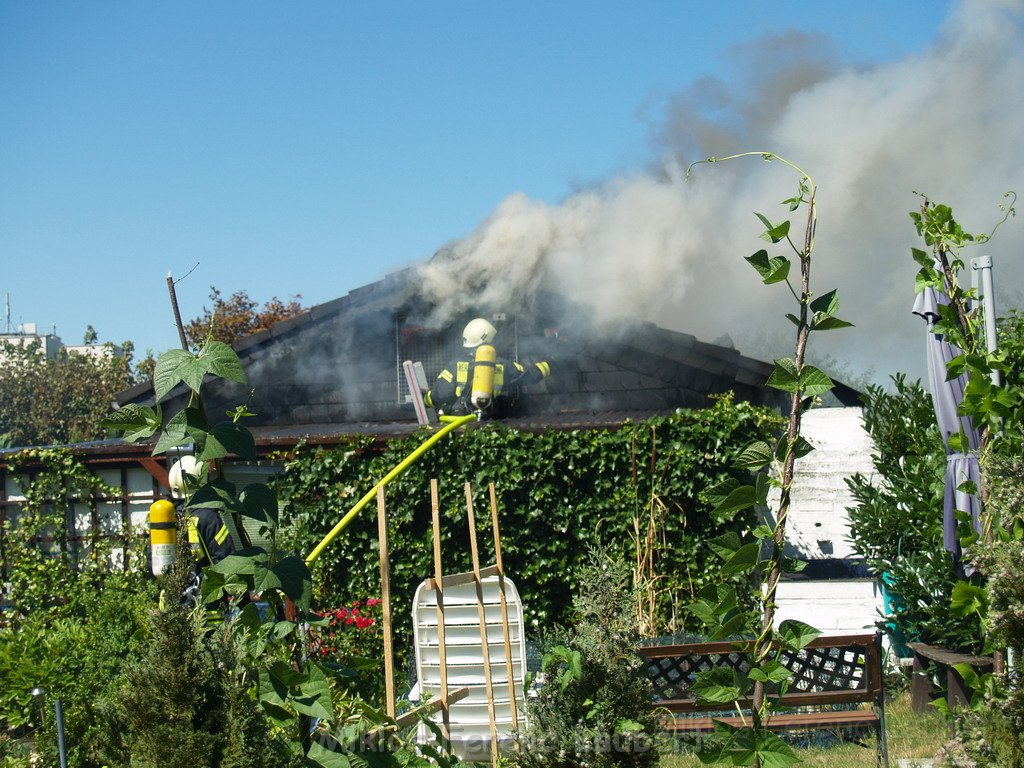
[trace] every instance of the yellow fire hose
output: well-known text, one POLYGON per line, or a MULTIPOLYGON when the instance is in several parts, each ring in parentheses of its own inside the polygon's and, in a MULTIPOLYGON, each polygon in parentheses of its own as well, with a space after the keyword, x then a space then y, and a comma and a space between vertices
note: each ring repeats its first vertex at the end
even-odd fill
POLYGON ((355 504, 315 548, 311 552, 306 559, 306 564, 310 565, 337 536, 343 531, 359 511, 371 500, 376 496, 378 489, 385 486, 417 460, 424 453, 445 435, 457 428, 477 418, 474 414, 456 417, 442 416, 441 421, 446 422, 444 426, 432 435, 397 465, 355 504))

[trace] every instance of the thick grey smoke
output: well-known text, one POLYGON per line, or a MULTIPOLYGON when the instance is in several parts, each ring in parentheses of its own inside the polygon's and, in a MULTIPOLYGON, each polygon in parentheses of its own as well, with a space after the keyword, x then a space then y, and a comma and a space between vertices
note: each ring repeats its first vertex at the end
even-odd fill
MULTIPOLYGON (((780 350, 750 347, 750 339, 780 338, 792 328, 782 315, 793 307, 784 286, 765 287, 743 258, 762 246, 754 210, 778 220, 789 214, 778 202, 796 192, 797 176, 784 165, 752 159, 699 167, 684 181, 687 161, 749 150, 770 150, 800 165, 819 185, 819 214, 812 284, 819 291, 838 288, 844 317, 857 325, 854 329, 821 334, 813 343, 859 370, 874 367, 880 378, 896 371, 923 372, 923 328, 911 314, 915 268, 909 247, 919 244, 906 212, 920 205, 913 189, 950 204, 968 231, 987 232, 1001 215, 1002 192, 1023 187, 1024 154, 1019 137, 1024 126, 1024 102, 1017 93, 1024 80, 1024 40, 1020 0, 966 0, 954 8, 937 41, 924 53, 868 69, 838 69, 825 51, 827 42, 795 33, 749 44, 741 57, 752 74, 732 88, 708 78, 670 100, 656 133, 663 158, 653 169, 612 180, 554 206, 513 194, 474 232, 423 267, 423 284, 446 316, 477 306, 514 306, 537 289, 557 291, 606 315, 644 319, 712 341, 728 332, 750 356, 768 358, 780 350)), ((1020 298, 1024 221, 1010 221, 982 251, 995 257, 998 298, 1020 298)))

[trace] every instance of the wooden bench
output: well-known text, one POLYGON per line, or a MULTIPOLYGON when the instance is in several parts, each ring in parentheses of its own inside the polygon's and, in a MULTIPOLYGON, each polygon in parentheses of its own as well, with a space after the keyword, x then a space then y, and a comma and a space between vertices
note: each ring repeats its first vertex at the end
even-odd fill
MULTIPOLYGON (((773 714, 767 727, 772 730, 783 731, 872 727, 877 735, 877 764, 889 767, 885 731, 881 633, 818 637, 800 652, 783 651, 780 661, 793 673, 793 681, 781 701, 786 709, 773 714), (837 706, 869 704, 871 708, 841 709, 837 706)), ((696 674, 717 667, 729 667, 747 671, 750 667, 748 653, 733 641, 640 647, 638 651, 647 660, 647 670, 654 692, 653 706, 668 713, 662 721, 664 730, 680 735, 712 732, 715 720, 739 727, 745 724, 738 715, 708 715, 723 708, 723 704, 700 703, 690 689, 696 674)), ((750 698, 738 701, 740 707, 749 711, 750 698)))
POLYGON ((993 666, 993 657, 977 656, 950 651, 942 648, 916 642, 907 644, 913 653, 913 672, 911 686, 912 710, 919 713, 928 711, 933 695, 934 687, 929 673, 930 661, 938 666, 940 673, 945 669, 947 703, 951 712, 958 707, 970 706, 970 694, 963 678, 953 665, 966 663, 978 671, 989 671, 993 666))

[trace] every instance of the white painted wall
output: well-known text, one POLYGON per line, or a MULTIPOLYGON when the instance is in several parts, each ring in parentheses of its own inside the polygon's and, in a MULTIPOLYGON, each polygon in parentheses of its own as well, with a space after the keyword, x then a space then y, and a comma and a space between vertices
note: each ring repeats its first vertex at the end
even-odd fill
MULTIPOLYGON (((858 407, 813 409, 802 419, 802 435, 815 447, 814 451, 797 461, 787 531, 788 553, 804 560, 857 557, 848 540, 849 522, 846 509, 855 503, 844 479, 858 472, 875 480, 875 473, 871 458, 873 444, 863 425, 863 410, 858 407)), ((882 605, 882 597, 874 580, 865 578, 817 580, 797 579, 782 581, 777 594, 777 623, 787 619, 797 619, 830 634, 856 632, 873 629, 882 605)))
POLYGON ((787 529, 787 540, 791 555, 804 559, 833 558, 847 558, 856 556, 847 539, 849 524, 846 508, 854 503, 844 479, 858 472, 873 479, 875 474, 871 459, 873 444, 863 425, 863 410, 858 407, 812 409, 802 419, 802 435, 816 449, 797 461, 787 529))
POLYGON ((824 581, 800 580, 784 581, 780 583, 777 595, 776 625, 787 619, 795 619, 806 623, 827 634, 843 634, 873 631, 882 605, 882 599, 876 582, 871 579, 836 579, 824 581))

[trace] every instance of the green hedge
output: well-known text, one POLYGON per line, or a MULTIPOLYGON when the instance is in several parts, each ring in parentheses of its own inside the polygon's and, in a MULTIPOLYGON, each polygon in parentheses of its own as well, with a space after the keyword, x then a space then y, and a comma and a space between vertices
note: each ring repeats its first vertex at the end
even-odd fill
MULTIPOLYGON (((725 478, 742 474, 731 468, 729 459, 750 440, 775 433, 781 421, 773 412, 723 396, 709 409, 688 410, 611 430, 520 432, 494 422, 477 425, 438 444, 386 489, 394 612, 399 619, 408 611, 416 585, 433 574, 429 482, 439 480, 445 573, 471 569, 464 483, 472 483, 482 564, 493 562, 488 483, 495 483, 499 506, 504 566, 521 593, 529 624, 565 623, 572 596, 571 576, 582 563, 590 543, 635 563, 638 522, 643 537, 650 512, 664 524, 655 547, 658 614, 666 627, 701 586, 719 579, 717 560, 705 545, 708 539, 726 531, 747 528, 753 521, 744 515, 721 519, 713 517, 701 494, 725 478)), ((365 437, 333 450, 300 450, 275 482, 293 547, 307 554, 358 499, 426 437, 424 432, 411 439, 392 440, 383 450, 374 451, 365 437)), ((371 502, 317 560, 313 575, 321 608, 379 594, 378 542, 375 507, 371 502)))

